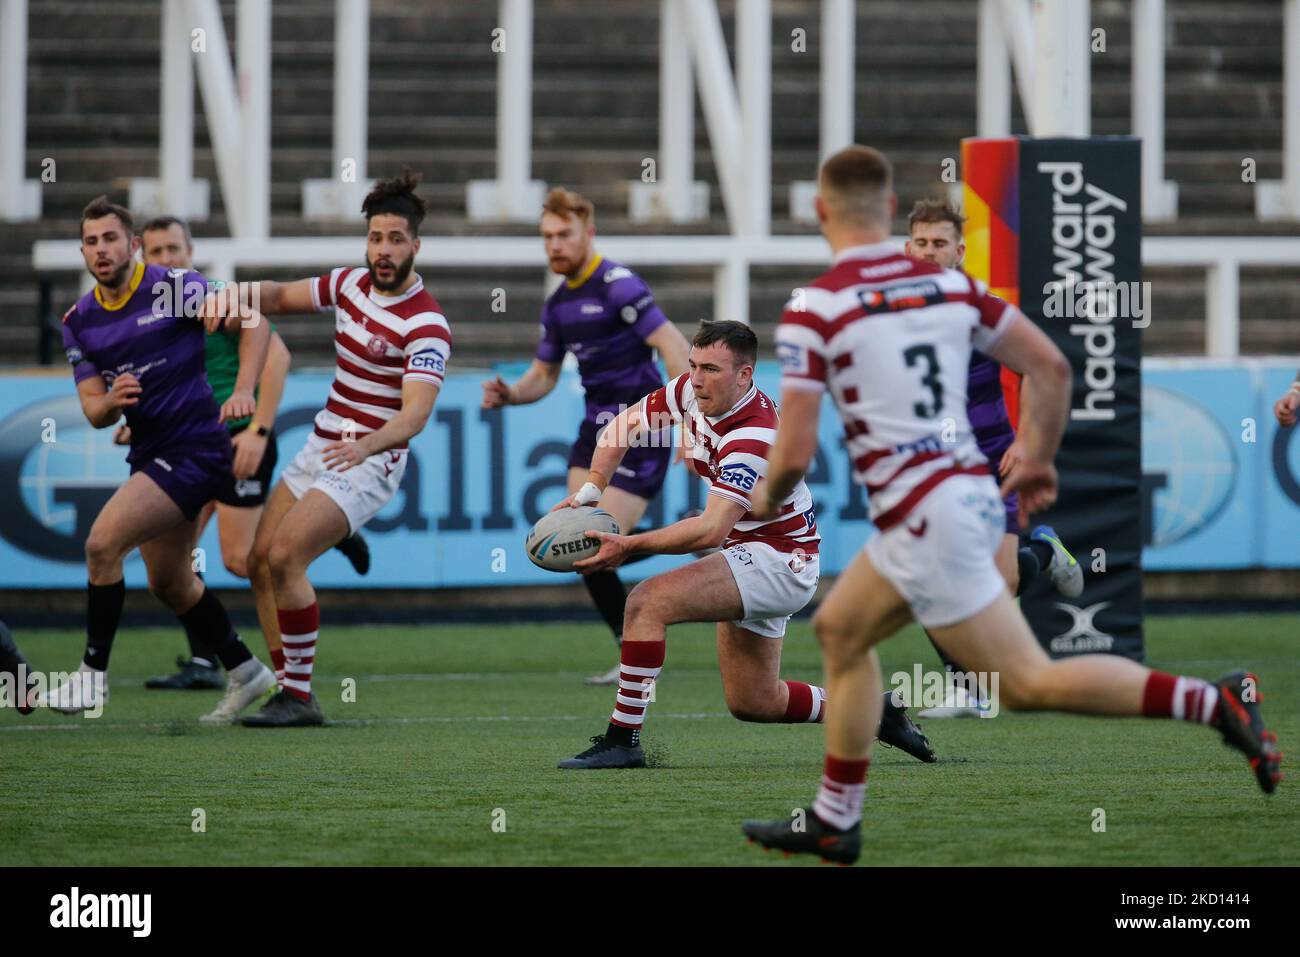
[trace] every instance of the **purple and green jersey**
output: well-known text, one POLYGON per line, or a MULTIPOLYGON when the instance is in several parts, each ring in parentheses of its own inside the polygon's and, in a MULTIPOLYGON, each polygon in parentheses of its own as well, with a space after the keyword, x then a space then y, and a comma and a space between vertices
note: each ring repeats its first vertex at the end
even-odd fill
POLYGON ((139 403, 123 410, 131 430, 130 463, 155 458, 160 451, 182 444, 225 439, 226 430, 218 421, 219 409, 205 373, 205 332, 202 322, 186 316, 187 305, 200 303, 208 285, 199 273, 136 263, 127 294, 119 302, 105 304, 101 299, 98 286, 79 300, 62 319, 63 343, 77 383, 99 374, 110 389, 117 375, 130 372, 140 381, 139 403))
POLYGON ((665 382, 646 339, 668 321, 655 302, 646 282, 622 265, 596 255, 578 278, 564 281, 546 301, 542 311, 542 331, 536 357, 545 363, 561 363, 567 350, 575 355, 586 396, 586 420, 595 423, 602 412, 618 412, 621 406, 632 406, 665 382))

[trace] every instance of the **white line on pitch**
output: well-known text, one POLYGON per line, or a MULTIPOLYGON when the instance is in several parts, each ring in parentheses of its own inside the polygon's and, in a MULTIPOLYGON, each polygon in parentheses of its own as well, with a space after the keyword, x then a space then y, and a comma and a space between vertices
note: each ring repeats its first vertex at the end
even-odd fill
MULTIPOLYGON (((423 716, 388 718, 367 718, 328 720, 327 726, 356 727, 390 725, 443 724, 488 722, 593 721, 593 715, 518 716, 506 715, 489 716, 423 716)), ((0 732, 55 731, 73 731, 91 726, 125 730, 175 730, 180 726, 198 729, 205 726, 181 719, 164 722, 139 722, 121 721, 101 722, 96 719, 82 719, 81 721, 50 725, 19 722, 0 728, 0 732)), ((656 720, 669 719, 694 719, 731 718, 729 712, 711 713, 655 713, 656 720)))

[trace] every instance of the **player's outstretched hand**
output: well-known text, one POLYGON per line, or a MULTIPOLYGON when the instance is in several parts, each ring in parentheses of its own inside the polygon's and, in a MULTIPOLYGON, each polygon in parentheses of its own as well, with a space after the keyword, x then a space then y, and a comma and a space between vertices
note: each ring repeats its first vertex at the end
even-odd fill
POLYGON ((245 318, 246 309, 240 304, 238 286, 230 285, 214 289, 206 295, 199 311, 198 317, 204 324, 206 331, 210 334, 221 331, 227 318, 245 318))
POLYGON ((113 435, 113 444, 121 446, 125 446, 130 444, 131 436, 131 430, 129 426, 124 423, 118 426, 113 435))
POLYGON ((483 395, 481 407, 485 409, 493 409, 502 407, 510 404, 510 386, 499 374, 494 380, 486 380, 482 383, 483 395))
POLYGON ((232 437, 232 443, 234 450, 234 458, 232 472, 235 478, 240 480, 247 479, 256 474, 265 453, 268 439, 251 428, 246 428, 232 437))
POLYGON ((1059 484, 1057 471, 1051 462, 1035 462, 1022 458, 1014 466, 1002 484, 1000 494, 1004 499, 1013 492, 1019 492, 1019 521, 1026 526, 1030 515, 1047 509, 1056 501, 1059 484))
POLYGON ((231 396, 221 405, 219 421, 223 422, 243 418, 252 415, 256 407, 256 401, 252 390, 233 390, 231 396))
POLYGON ((760 477, 755 484, 750 496, 751 506, 749 514, 745 516, 745 520, 763 520, 774 518, 779 510, 779 504, 769 502, 767 494, 767 483, 765 477, 760 477))
POLYGON ((361 464, 369 456, 358 441, 339 440, 327 444, 322 450, 322 463, 328 471, 342 472, 361 464))
POLYGON ((1000 477, 1005 478, 1015 466, 1023 458, 1023 448, 1019 439, 1016 439, 1007 449, 1001 459, 998 468, 998 473, 1000 477))
POLYGON ((108 401, 111 408, 118 410, 137 404, 139 400, 138 396, 142 392, 142 388, 137 378, 132 373, 122 373, 116 376, 107 394, 108 401))
POLYGON ((601 543, 600 549, 596 555, 584 560, 575 562, 573 568, 583 574, 588 574, 613 568, 623 563, 628 554, 627 537, 588 529, 585 533, 590 538, 600 539, 601 543))
POLYGON ((1284 427, 1289 427, 1295 425, 1297 420, 1297 409, 1300 405, 1300 392, 1293 387, 1275 403, 1274 412, 1279 424, 1284 427))

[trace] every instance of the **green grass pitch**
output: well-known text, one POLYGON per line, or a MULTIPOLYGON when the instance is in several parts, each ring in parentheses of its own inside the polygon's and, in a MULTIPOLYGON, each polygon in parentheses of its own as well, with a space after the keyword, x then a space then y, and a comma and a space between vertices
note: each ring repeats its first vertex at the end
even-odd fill
MULTIPOLYGON (((145 691, 143 677, 165 671, 184 644, 178 629, 131 629, 119 635, 111 672, 111 698, 101 719, 0 710, 0 865, 806 865, 745 846, 737 827, 744 817, 781 817, 810 804, 820 773, 823 740, 819 726, 744 725, 725 713, 710 626, 672 628, 666 666, 648 716, 645 744, 657 766, 643 771, 561 772, 554 763, 579 751, 607 722, 613 690, 583 687, 581 677, 610 666, 614 647, 602 628, 592 624, 329 627, 328 607, 314 684, 332 727, 279 731, 198 725, 220 693, 145 691), (341 700, 347 678, 355 679, 355 703, 341 700), (194 831, 194 809, 203 809, 207 830, 194 831)), ((1215 732, 1180 722, 1001 713, 995 720, 924 721, 941 761, 925 766, 892 749, 877 749, 869 781, 863 865, 1294 865, 1300 862, 1300 782, 1285 781, 1270 799, 1260 792, 1241 755, 1224 748, 1215 732), (1094 831, 1097 808, 1105 811, 1105 832, 1094 831)), ((1163 670, 1212 677, 1243 664, 1259 672, 1266 718, 1286 751, 1300 743, 1300 664, 1294 615, 1148 619, 1148 661, 1163 670)), ((78 632, 26 632, 17 636, 35 669, 74 668, 83 642, 78 632)), ((785 652, 785 677, 817 681, 821 664, 807 621, 793 623, 785 652)), ((938 661, 914 626, 882 647, 885 673, 938 661)))

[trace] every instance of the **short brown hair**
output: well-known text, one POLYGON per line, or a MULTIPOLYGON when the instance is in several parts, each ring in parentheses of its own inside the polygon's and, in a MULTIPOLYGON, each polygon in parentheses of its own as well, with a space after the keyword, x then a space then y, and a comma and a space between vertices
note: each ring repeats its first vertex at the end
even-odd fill
POLYGON ((555 187, 546 196, 542 209, 543 214, 550 213, 567 219, 570 215, 577 216, 584 226, 594 223, 594 206, 590 200, 580 194, 561 187, 555 187))
POLYGON ((140 231, 141 235, 151 231, 163 231, 168 230, 173 226, 179 226, 183 233, 187 245, 192 246, 192 236, 187 221, 172 215, 161 215, 150 220, 143 225, 140 231))
POLYGON ((106 195, 100 195, 89 202, 82 212, 79 230, 84 233, 84 225, 86 221, 103 218, 111 215, 117 217, 122 224, 128 236, 132 236, 134 232, 134 223, 132 215, 127 208, 110 202, 106 195))
POLYGON ((704 319, 692 341, 692 346, 702 348, 718 343, 723 344, 732 354, 738 365, 754 365, 757 359, 758 343, 757 337, 752 328, 740 322, 729 320, 708 321, 704 319))
POLYGON ((393 214, 405 218, 413 236, 418 236, 419 227, 426 213, 426 203, 415 191, 422 178, 420 173, 404 167, 399 175, 390 179, 378 181, 362 202, 362 211, 367 219, 380 214, 393 214))
POLYGON ((916 201, 908 218, 909 234, 913 226, 919 223, 933 224, 947 222, 952 224, 958 237, 961 236, 965 220, 964 216, 944 200, 934 199, 924 199, 916 201))
POLYGON ((852 145, 833 154, 824 161, 819 172, 819 189, 823 198, 837 216, 853 220, 870 219, 888 219, 889 209, 886 200, 892 188, 893 180, 892 167, 888 159, 880 151, 862 145, 852 145))

